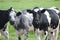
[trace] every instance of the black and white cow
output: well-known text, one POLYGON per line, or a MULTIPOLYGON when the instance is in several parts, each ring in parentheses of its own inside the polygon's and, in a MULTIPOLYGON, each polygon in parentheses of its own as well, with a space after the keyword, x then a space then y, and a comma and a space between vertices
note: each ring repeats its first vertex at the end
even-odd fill
MULTIPOLYGON (((27 10, 22 10, 18 12, 17 12, 14 24, 14 27, 18 36, 18 40, 21 40, 21 30, 22 28, 25 36, 24 40, 28 40, 28 31, 30 26, 32 26, 33 16, 31 13, 27 12, 27 10)), ((10 21, 12 21, 11 19, 10 21)), ((12 18, 12 17, 11 16, 11 18, 12 18)))
POLYGON ((56 34, 56 40, 58 36, 58 32, 60 31, 60 11, 57 7, 54 6, 50 8, 47 8, 58 14, 59 18, 59 27, 57 28, 56 29, 55 36, 56 34))
MULTIPOLYGON (((59 21, 60 19, 60 12, 59 8, 58 8, 54 6, 50 8, 48 8, 55 11, 59 16, 59 21)), ((60 25, 60 20, 59 23, 60 25)))
MULTIPOLYGON (((16 13, 15 12, 12 7, 10 9, 6 10, 0 10, 0 33, 5 36, 6 40, 9 40, 9 37, 7 27, 8 29, 7 25, 8 21, 12 19, 9 19, 12 17, 13 20, 14 18, 12 14, 16 13)), ((13 23, 13 22, 12 21, 12 23, 13 23)))
POLYGON ((49 36, 50 40, 57 40, 58 30, 57 28, 59 28, 59 18, 58 14, 54 11, 49 9, 46 9, 37 7, 32 10, 29 10, 30 13, 33 13, 33 25, 35 29, 36 35, 37 35, 36 40, 40 40, 40 36, 38 32, 39 30, 43 30, 44 34, 43 32, 43 40, 46 40, 47 33, 49 32, 49 36))

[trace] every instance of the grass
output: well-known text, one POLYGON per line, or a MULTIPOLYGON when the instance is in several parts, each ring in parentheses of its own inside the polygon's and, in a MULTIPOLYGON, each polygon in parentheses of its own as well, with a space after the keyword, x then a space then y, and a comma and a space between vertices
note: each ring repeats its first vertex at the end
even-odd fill
MULTIPOLYGON (((25 9, 31 9, 37 6, 40 7, 48 8, 54 6, 58 7, 60 10, 60 0, 57 1, 53 0, 0 0, 0 10, 1 10, 5 9, 3 10, 10 8, 11 6, 17 11, 25 9)), ((9 28, 9 40, 17 40, 17 36, 14 28, 12 28, 14 27, 9 24, 8 26, 9 28)), ((29 36, 29 40, 36 40, 35 37, 34 33, 30 32, 29 31, 28 38, 29 36)), ((0 36, 0 40, 4 40, 6 39, 2 36, 1 38, 0 36)), ((60 33, 57 35, 59 35, 58 40, 60 40, 60 33)), ((23 34, 22 36, 22 40, 24 39, 23 34)))
POLYGON ((11 0, 13 1, 9 0, 3 0, 5 1, 1 0, 0 3, 0 9, 7 9, 11 7, 11 6, 16 10, 26 9, 29 8, 33 8, 37 6, 39 7, 43 7, 47 8, 52 6, 56 6, 56 7, 60 8, 60 1, 48 0, 15 0, 17 1, 11 0))

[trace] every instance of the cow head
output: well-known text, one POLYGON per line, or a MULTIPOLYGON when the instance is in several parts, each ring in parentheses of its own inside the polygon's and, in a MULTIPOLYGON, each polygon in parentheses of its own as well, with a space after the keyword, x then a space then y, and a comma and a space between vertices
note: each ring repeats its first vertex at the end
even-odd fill
POLYGON ((39 12, 38 14, 39 9, 40 8, 36 7, 32 10, 28 10, 26 11, 33 14, 33 22, 38 22, 39 20, 39 12))
POLYGON ((15 20, 16 14, 16 13, 12 7, 9 9, 9 18, 10 24, 12 24, 13 25, 15 20))
POLYGON ((44 13, 46 10, 47 9, 36 7, 32 10, 27 10, 28 12, 33 13, 33 22, 35 23, 39 23, 40 22, 40 18, 43 12, 44 13))

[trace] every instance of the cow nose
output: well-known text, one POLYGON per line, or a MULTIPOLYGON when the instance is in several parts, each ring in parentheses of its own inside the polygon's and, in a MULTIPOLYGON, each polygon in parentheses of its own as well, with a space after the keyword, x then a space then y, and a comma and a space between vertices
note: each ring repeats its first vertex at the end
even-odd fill
POLYGON ((38 23, 39 21, 40 20, 36 20, 34 21, 38 23))
POLYGON ((34 20, 38 22, 39 20, 38 19, 34 20))
POLYGON ((10 21, 10 23, 12 26, 15 22, 16 21, 10 21))

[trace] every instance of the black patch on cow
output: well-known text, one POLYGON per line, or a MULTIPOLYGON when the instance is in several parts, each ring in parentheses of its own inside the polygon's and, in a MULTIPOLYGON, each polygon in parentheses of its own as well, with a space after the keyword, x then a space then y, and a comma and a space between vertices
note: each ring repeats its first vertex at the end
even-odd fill
POLYGON ((56 29, 59 23, 59 18, 57 13, 52 10, 46 10, 49 12, 51 19, 51 25, 50 23, 51 28, 56 29))
POLYGON ((16 16, 22 15, 21 14, 21 12, 17 12, 16 16))
POLYGON ((60 9, 58 8, 54 8, 58 10, 60 9))
POLYGON ((8 10, 8 12, 12 11, 13 6, 12 8, 11 6, 8 10))
POLYGON ((18 37, 18 40, 21 40, 21 37, 18 37))
POLYGON ((42 12, 40 13, 44 13, 47 9, 44 9, 39 11, 42 12))
POLYGON ((59 16, 59 20, 60 18, 60 12, 58 14, 59 16))
POLYGON ((9 13, 11 10, 11 8, 7 10, 0 10, 0 29, 3 29, 5 24, 9 21, 9 13))
POLYGON ((32 13, 33 13, 33 10, 27 9, 27 12, 32 13))
POLYGON ((7 22, 4 26, 3 30, 4 32, 7 28, 7 22))
POLYGON ((53 34, 53 32, 50 33, 53 34))
POLYGON ((4 28, 4 26, 9 20, 9 14, 8 10, 0 10, 0 29, 4 28))

